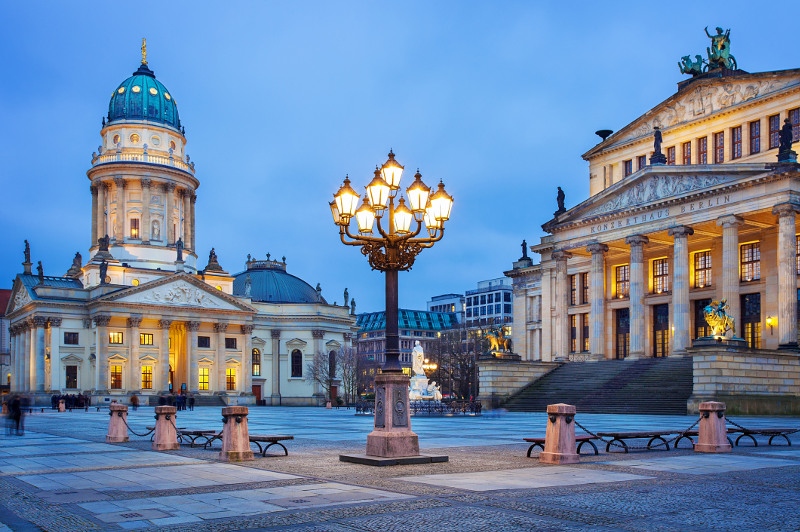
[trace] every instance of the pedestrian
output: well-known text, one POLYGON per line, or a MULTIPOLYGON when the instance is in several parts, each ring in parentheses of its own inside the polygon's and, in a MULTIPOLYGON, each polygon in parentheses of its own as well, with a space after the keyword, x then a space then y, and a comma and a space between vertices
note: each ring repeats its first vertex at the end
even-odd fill
POLYGON ((190 394, 188 400, 189 410, 193 411, 194 410, 195 402, 195 398, 193 394, 190 394))
POLYGON ((139 405, 139 401, 138 396, 134 394, 131 398, 130 401, 132 408, 133 412, 137 411, 139 405))

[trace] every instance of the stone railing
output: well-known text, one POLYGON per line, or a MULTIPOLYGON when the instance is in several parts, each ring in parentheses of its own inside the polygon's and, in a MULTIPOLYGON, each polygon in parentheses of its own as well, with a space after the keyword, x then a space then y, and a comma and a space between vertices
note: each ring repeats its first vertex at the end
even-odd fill
POLYGON ((195 173, 195 167, 194 163, 187 163, 180 159, 170 156, 155 155, 147 153, 126 153, 119 152, 115 153, 107 153, 95 156, 92 160, 93 166, 118 162, 136 162, 148 164, 154 164, 174 167, 193 174, 195 173))

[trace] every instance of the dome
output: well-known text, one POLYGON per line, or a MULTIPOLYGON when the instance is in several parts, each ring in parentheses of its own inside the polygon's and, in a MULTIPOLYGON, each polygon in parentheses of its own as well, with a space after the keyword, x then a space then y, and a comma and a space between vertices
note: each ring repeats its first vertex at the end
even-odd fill
POLYGON ((250 289, 249 296, 253 301, 273 303, 320 303, 327 304, 314 288, 301 279, 285 272, 285 263, 276 261, 259 261, 253 260, 247 262, 247 270, 236 275, 233 284, 233 295, 240 297, 247 297, 247 278, 250 277, 250 289))
POLYGON ((143 62, 137 71, 130 77, 121 83, 114 91, 109 104, 107 122, 112 123, 118 120, 141 120, 158 123, 181 131, 181 127, 178 112, 174 99, 164 85, 155 79, 155 74, 143 62))

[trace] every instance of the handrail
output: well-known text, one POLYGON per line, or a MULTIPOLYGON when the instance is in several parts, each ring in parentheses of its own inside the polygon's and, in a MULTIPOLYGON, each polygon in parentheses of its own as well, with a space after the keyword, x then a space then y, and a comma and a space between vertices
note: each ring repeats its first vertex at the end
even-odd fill
POLYGON ((174 167, 194 174, 195 170, 194 163, 187 163, 180 159, 170 156, 155 155, 147 153, 122 153, 119 152, 115 153, 97 155, 92 161, 93 166, 117 162, 139 162, 149 164, 156 164, 174 167))

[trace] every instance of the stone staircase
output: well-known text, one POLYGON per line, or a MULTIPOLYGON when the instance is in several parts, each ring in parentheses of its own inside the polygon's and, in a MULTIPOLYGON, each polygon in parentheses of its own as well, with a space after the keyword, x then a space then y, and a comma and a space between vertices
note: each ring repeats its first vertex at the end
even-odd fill
POLYGON ((692 358, 651 358, 634 361, 611 360, 587 363, 566 363, 531 383, 508 399, 503 406, 510 411, 545 412, 548 404, 563 403, 575 405, 579 413, 674 414, 687 414, 687 402, 692 392, 692 358))
MULTIPOLYGON (((216 395, 207 396, 199 395, 195 395, 195 407, 204 406, 217 406, 222 407, 227 406, 223 400, 220 396, 216 395)), ((150 396, 148 404, 150 406, 159 406, 159 396, 150 396)))

